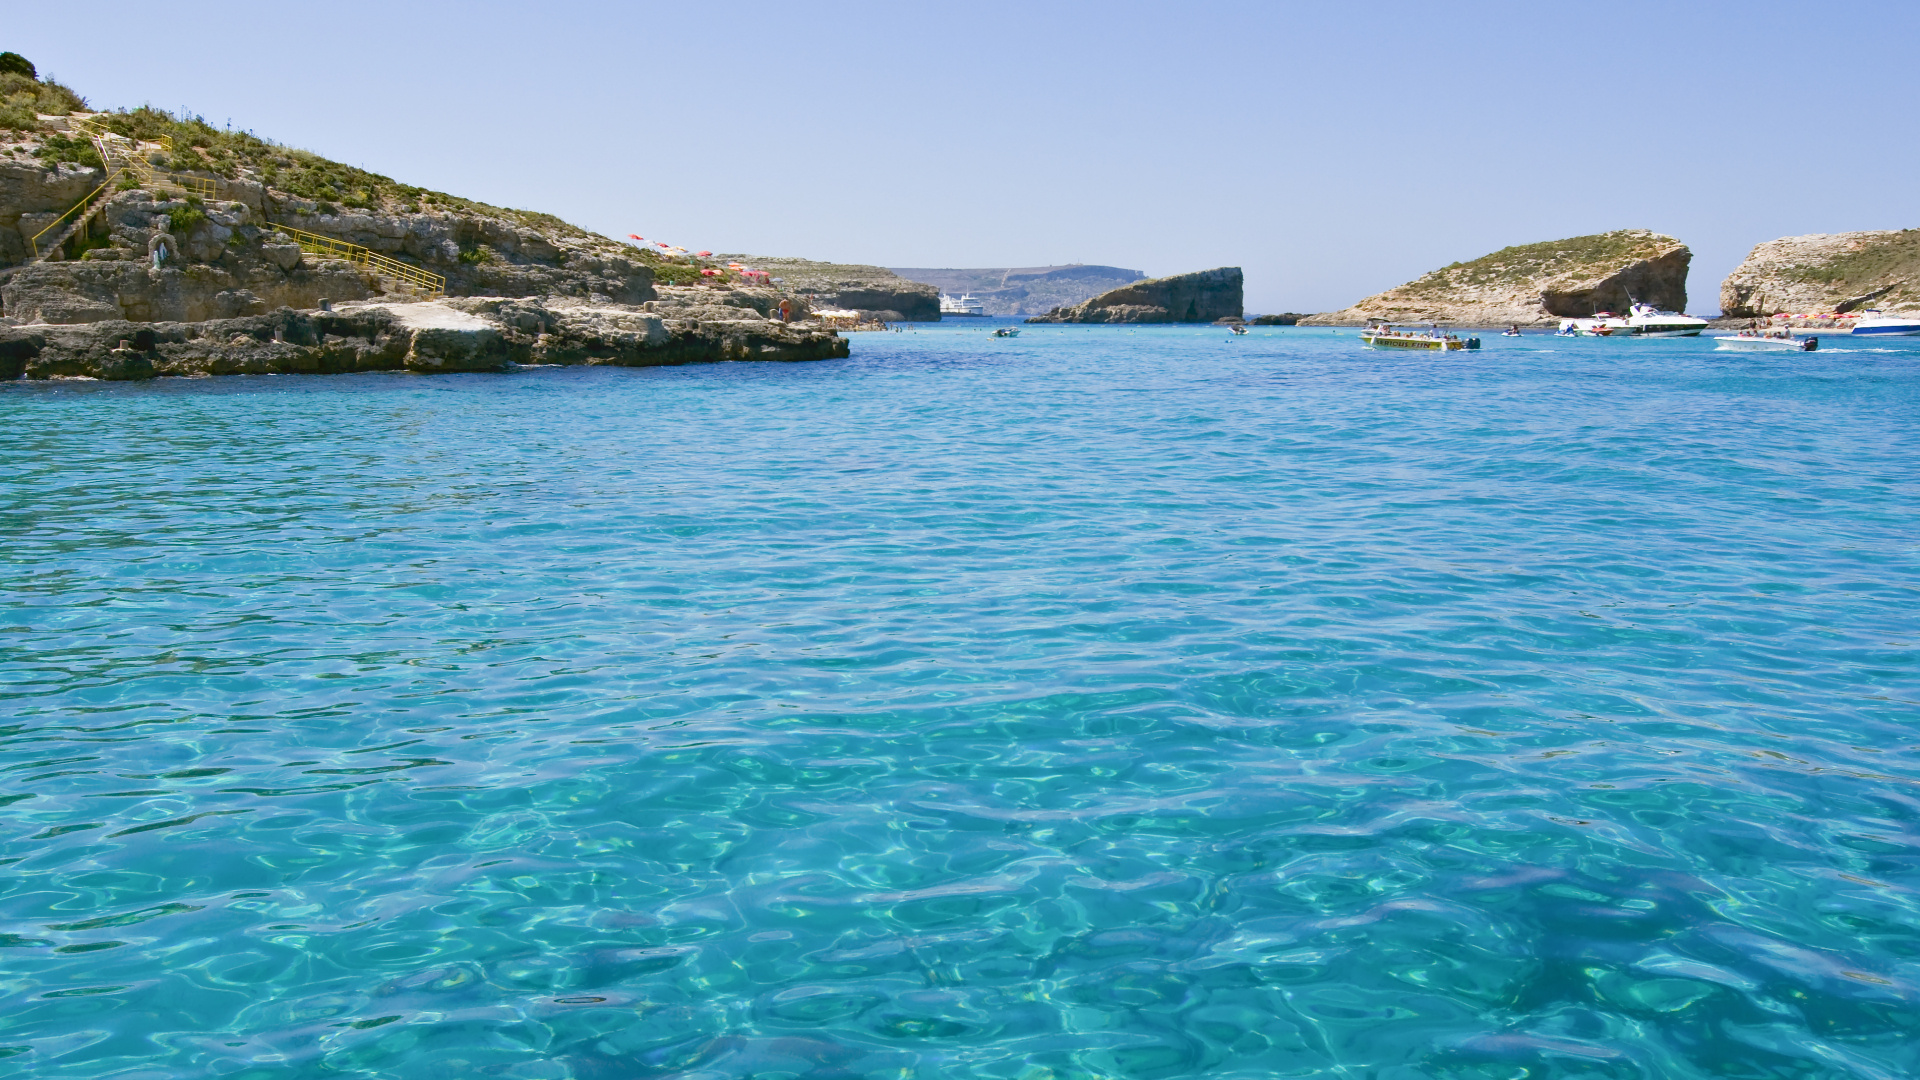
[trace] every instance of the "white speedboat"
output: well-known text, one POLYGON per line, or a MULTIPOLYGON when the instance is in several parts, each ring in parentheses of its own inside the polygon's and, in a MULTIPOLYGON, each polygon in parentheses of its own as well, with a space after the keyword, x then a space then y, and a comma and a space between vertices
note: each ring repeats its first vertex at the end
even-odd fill
POLYGON ((1636 303, 1630 308, 1631 314, 1625 321, 1631 334, 1636 337, 1666 337, 1697 336, 1709 326, 1706 320, 1675 312, 1658 310, 1650 304, 1636 303))
POLYGON ((1744 332, 1737 335, 1715 337, 1716 350, 1749 351, 1816 351, 1818 347, 1818 337, 1794 337, 1782 331, 1744 332))
POLYGON ((1854 335, 1913 336, 1920 335, 1920 316, 1906 315, 1888 315, 1876 310, 1866 310, 1849 332, 1854 335))

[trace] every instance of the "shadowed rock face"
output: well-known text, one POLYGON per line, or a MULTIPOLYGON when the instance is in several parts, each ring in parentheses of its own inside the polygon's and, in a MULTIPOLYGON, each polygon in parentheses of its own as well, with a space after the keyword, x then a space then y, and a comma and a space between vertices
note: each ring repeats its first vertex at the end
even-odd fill
POLYGON ((1586 317, 1601 311, 1624 313, 1635 300, 1667 310, 1684 311, 1691 250, 1673 238, 1643 230, 1619 231, 1508 248, 1475 260, 1442 268, 1397 288, 1368 298, 1349 308, 1302 319, 1299 325, 1361 325, 1374 318, 1397 323, 1436 323, 1461 326, 1550 325, 1563 318, 1586 317))
POLYGON ((1240 318, 1243 313, 1243 273, 1239 267, 1227 267, 1136 282, 1107 292, 1081 303, 1027 319, 1028 323, 1210 323, 1223 318, 1240 318))
POLYGON ((1869 305, 1887 310, 1920 309, 1920 229, 1819 234, 1781 238, 1758 245, 1721 285, 1720 302, 1724 316, 1742 318, 1768 316, 1778 313, 1821 313, 1854 311, 1869 305))

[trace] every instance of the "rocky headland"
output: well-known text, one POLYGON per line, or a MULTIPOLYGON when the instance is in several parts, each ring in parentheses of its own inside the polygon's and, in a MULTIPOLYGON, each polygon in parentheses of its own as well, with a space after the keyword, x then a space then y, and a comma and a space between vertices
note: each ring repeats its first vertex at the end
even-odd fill
POLYGON ((865 318, 884 322, 939 320, 939 292, 934 287, 902 278, 889 269, 869 265, 827 263, 789 257, 721 255, 715 259, 742 262, 768 272, 783 290, 802 296, 814 307, 857 311, 865 318))
POLYGON ((1025 320, 1029 323, 1210 323, 1224 319, 1243 317, 1243 273, 1240 267, 1223 267, 1207 270, 1135 282, 1101 294, 1079 304, 1059 308, 1025 320))
POLYGON ((1719 295, 1723 316, 1732 320, 1783 314, 1851 313, 1869 306, 1891 311, 1920 309, 1920 230, 1867 231, 1787 237, 1759 244, 1724 281, 1719 295))
POLYGON ((985 314, 999 316, 1029 316, 1048 312, 1056 308, 1078 304, 1107 291, 1144 279, 1146 275, 1139 271, 1101 265, 1069 264, 1052 266, 1020 268, 893 268, 894 273, 904 278, 936 287, 939 291, 956 296, 969 294, 982 304, 985 314))
MULTIPOLYGON (((163 375, 374 370, 491 370, 517 363, 680 364, 702 360, 813 359, 847 355, 847 343, 830 330, 780 315, 805 316, 809 305, 793 288, 760 288, 715 265, 636 248, 543 214, 501 208, 415 187, 257 138, 149 108, 95 114, 65 88, 7 72, 0 115, 0 377, 73 375, 117 379, 163 375), (444 279, 444 296, 407 279, 444 279)), ((933 290, 901 281, 908 292, 933 290)))
POLYGON ((1551 325, 1564 318, 1589 316, 1601 311, 1625 312, 1635 299, 1666 310, 1684 311, 1691 250, 1674 238, 1644 230, 1619 231, 1506 248, 1470 262, 1452 264, 1392 290, 1371 296, 1348 308, 1301 319, 1298 325, 1353 326, 1378 318, 1397 323, 1435 323, 1454 326, 1551 325))

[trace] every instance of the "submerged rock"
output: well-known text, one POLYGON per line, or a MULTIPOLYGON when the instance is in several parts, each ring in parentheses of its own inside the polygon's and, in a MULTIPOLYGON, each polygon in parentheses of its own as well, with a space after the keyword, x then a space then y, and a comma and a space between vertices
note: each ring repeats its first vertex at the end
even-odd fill
POLYGON ((1601 311, 1626 312, 1635 300, 1673 311, 1684 310, 1691 251, 1676 239, 1644 230, 1618 231, 1507 248, 1466 263, 1455 263, 1391 290, 1367 298, 1349 308, 1300 319, 1299 325, 1362 325, 1375 318, 1397 323, 1436 323, 1462 326, 1551 325, 1564 318, 1587 317, 1601 311))
POLYGON ((1920 229, 1817 234, 1781 238, 1758 245, 1721 285, 1720 302, 1724 317, 1750 318, 1785 313, 1847 313, 1870 305, 1887 310, 1920 308, 1920 229))
POLYGON ((1243 314, 1243 272, 1238 266, 1221 268, 1135 282, 1109 291, 1076 305, 1054 309, 1047 314, 1027 318, 1027 323, 1211 323, 1224 318, 1240 318, 1243 314))

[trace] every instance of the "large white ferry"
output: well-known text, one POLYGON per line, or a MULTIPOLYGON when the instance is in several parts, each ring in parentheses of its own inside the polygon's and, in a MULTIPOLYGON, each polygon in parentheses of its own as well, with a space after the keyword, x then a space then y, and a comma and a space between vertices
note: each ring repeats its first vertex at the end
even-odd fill
POLYGON ((942 294, 940 302, 940 313, 942 318, 963 317, 985 317, 984 303, 967 294, 956 297, 942 294))
POLYGON ((1853 324, 1850 333, 1854 335, 1911 336, 1920 335, 1920 317, 1885 314, 1877 310, 1869 309, 1863 313, 1861 318, 1853 324))

